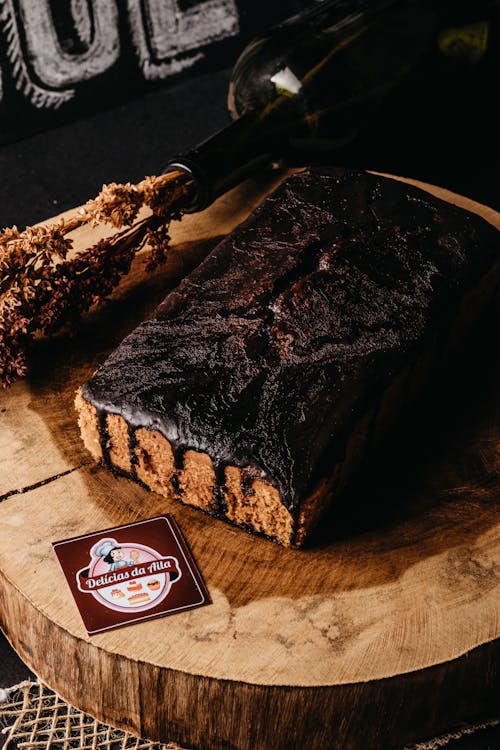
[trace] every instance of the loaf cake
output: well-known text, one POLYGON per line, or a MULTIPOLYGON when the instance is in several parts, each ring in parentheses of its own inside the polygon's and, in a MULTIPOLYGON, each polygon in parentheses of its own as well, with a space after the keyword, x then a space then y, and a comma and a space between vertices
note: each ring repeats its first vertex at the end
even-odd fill
POLYGON ((493 289, 493 268, 499 245, 499 232, 482 219, 404 183, 368 173, 336 168, 309 168, 288 178, 163 300, 153 316, 132 331, 76 395, 82 440, 95 458, 153 490, 289 546, 301 546, 326 509, 333 503, 363 460, 454 345, 493 289))

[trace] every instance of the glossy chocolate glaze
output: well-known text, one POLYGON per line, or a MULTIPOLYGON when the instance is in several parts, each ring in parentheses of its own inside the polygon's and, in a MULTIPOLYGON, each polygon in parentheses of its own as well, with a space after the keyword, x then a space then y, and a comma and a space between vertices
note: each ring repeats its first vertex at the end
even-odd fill
POLYGON ((366 173, 332 168, 312 168, 288 178, 165 299, 153 317, 129 335, 83 388, 84 397, 102 411, 122 414, 132 428, 143 426, 158 430, 171 442, 178 459, 186 448, 209 453, 220 478, 225 464, 251 467, 251 476, 262 476, 279 489, 283 503, 295 514, 300 500, 345 448, 345 441, 359 416, 452 314, 465 290, 474 285, 490 265, 499 245, 499 233, 484 221, 406 184, 366 173))

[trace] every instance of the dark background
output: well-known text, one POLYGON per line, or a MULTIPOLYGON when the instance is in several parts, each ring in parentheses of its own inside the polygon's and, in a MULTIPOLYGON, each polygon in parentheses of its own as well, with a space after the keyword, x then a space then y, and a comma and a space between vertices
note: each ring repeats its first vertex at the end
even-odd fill
MULTIPOLYGON (((81 203, 98 192, 103 182, 141 179, 146 174, 158 173, 170 157, 202 140, 227 122, 226 93, 232 64, 247 39, 296 9, 310 4, 307 0, 237 1, 240 34, 205 45, 201 60, 181 74, 158 81, 146 81, 140 71, 124 13, 120 11, 121 56, 114 67, 101 78, 75 86, 76 95, 67 106, 57 110, 34 108, 27 97, 15 89, 13 66, 6 56, 5 21, 0 21, 0 66, 2 73, 3 99, 0 103, 0 226, 32 224, 81 203)), ((416 177, 445 186, 500 209, 500 162, 495 89, 490 81, 472 89, 465 87, 443 93, 444 105, 425 107, 425 88, 418 98, 383 116, 370 126, 354 146, 335 157, 335 161, 416 177)), ((7 687, 29 676, 29 672, 0 635, 0 686, 7 687)), ((497 750, 500 746, 500 731, 497 727, 446 744, 452 750, 497 750)), ((59 24, 60 39, 72 39, 67 19, 59 24)), ((0 14, 7 7, 18 8, 17 3, 0 0, 0 14)), ((185 9, 197 3, 185 0, 185 9)))

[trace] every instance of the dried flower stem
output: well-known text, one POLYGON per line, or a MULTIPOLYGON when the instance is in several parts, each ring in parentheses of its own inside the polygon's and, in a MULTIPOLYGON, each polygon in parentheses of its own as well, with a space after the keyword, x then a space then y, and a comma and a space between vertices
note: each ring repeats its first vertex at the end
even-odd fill
POLYGON ((83 314, 91 307, 101 304, 128 271, 137 252, 148 243, 151 249, 146 261, 147 270, 152 271, 167 258, 169 242, 168 226, 172 219, 181 217, 183 211, 192 201, 192 186, 183 172, 172 172, 156 177, 147 177, 137 185, 112 183, 104 186, 96 198, 87 202, 73 218, 42 226, 29 227, 21 233, 15 226, 0 233, 0 382, 5 387, 27 372, 29 347, 36 333, 50 334, 65 328, 74 328, 83 314), (73 242, 67 235, 85 224, 96 226, 105 222, 120 231, 92 247, 74 254, 73 242), (140 208, 148 206, 152 213, 144 219, 137 219, 140 208))

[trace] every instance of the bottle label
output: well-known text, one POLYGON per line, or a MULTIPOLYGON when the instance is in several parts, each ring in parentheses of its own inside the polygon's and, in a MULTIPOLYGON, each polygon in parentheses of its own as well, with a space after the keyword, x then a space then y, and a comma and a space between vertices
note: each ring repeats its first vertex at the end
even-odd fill
POLYGON ((483 56, 488 48, 489 30, 489 25, 488 21, 482 21, 460 27, 452 27, 445 30, 439 35, 438 44, 440 51, 445 55, 456 60, 474 64, 478 62, 483 56))

